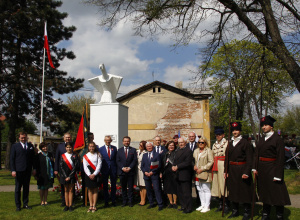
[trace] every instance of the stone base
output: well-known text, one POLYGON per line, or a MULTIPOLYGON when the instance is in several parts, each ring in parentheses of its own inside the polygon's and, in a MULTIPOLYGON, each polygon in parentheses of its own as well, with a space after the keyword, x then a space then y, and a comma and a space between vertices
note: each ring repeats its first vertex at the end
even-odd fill
POLYGON ((128 107, 124 106, 119 103, 101 103, 97 104, 90 104, 90 132, 94 133, 94 142, 100 147, 104 145, 104 138, 106 135, 110 135, 113 141, 110 143, 118 148, 123 146, 122 141, 123 137, 128 135, 128 107))

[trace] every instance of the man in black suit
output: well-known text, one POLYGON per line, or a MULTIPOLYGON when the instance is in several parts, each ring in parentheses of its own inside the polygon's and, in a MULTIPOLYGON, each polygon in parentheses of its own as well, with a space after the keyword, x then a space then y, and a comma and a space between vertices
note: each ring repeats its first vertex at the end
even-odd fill
POLYGON ((184 211, 182 212, 184 213, 188 213, 192 212, 193 205, 192 204, 192 170, 193 152, 187 147, 186 146, 185 140, 183 138, 179 138, 178 141, 179 147, 176 152, 175 157, 174 163, 172 169, 176 173, 177 179, 177 187, 178 197, 181 205, 181 209, 178 210, 184 211))
POLYGON ((130 146, 131 137, 125 136, 123 139, 123 147, 120 148, 117 153, 117 159, 116 157, 117 167, 117 174, 119 175, 122 188, 122 194, 123 202, 122 207, 126 206, 128 200, 129 207, 133 207, 133 188, 134 182, 135 168, 137 164, 137 156, 136 149, 131 147, 130 146), (128 188, 128 195, 127 192, 127 186, 128 188))
POLYGON ((13 144, 11 149, 10 156, 10 162, 12 175, 15 179, 15 195, 16 211, 21 211, 21 189, 23 185, 23 208, 28 209, 32 209, 28 204, 29 188, 31 173, 35 176, 36 173, 34 159, 35 154, 33 145, 27 142, 28 138, 26 132, 19 132, 19 143, 13 144), (33 167, 33 172, 32 170, 33 167))
MULTIPOLYGON (((65 133, 63 137, 64 141, 65 142, 60 143, 57 148, 56 151, 55 159, 54 170, 54 174, 57 175, 60 173, 59 167, 61 156, 62 154, 66 153, 65 144, 65 143, 70 142, 71 142, 72 138, 70 133, 65 133)), ((65 185, 61 184, 61 193, 62 201, 61 206, 64 207, 65 207, 65 197, 64 186, 65 185)))

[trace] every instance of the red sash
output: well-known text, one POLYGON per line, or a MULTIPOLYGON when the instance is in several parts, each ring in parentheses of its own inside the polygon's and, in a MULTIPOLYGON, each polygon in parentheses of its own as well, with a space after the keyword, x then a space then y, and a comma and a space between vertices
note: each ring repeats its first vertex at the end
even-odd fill
POLYGON ((84 157, 93 170, 95 171, 96 169, 95 165, 91 162, 87 156, 88 155, 84 155, 84 157))
POLYGON ((214 158, 214 162, 213 166, 212 171, 218 171, 218 165, 217 167, 218 164, 219 159, 220 161, 224 161, 225 160, 225 156, 215 156, 214 158))
POLYGON ((73 167, 67 158, 65 154, 62 154, 62 157, 65 162, 70 170, 74 169, 73 168, 73 167))

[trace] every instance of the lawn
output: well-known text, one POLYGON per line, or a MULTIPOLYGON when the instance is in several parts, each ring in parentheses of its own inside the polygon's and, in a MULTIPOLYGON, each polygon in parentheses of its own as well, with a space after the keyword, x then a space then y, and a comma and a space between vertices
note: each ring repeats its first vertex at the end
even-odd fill
MULTIPOLYGON (((38 204, 40 204, 38 192, 30 192, 29 203, 33 209, 31 210, 25 210, 23 209, 19 212, 15 212, 14 196, 14 192, 0 192, 0 219, 32 219, 33 217, 36 219, 91 219, 99 218, 104 219, 116 219, 120 220, 125 219, 183 219, 214 219, 219 220, 223 219, 220 212, 216 213, 214 211, 217 204, 213 202, 211 211, 207 213, 202 213, 195 211, 189 214, 184 214, 174 209, 165 209, 159 212, 157 211, 158 207, 148 210, 147 206, 141 207, 136 204, 131 208, 127 206, 125 207, 120 207, 121 203, 119 200, 116 207, 103 208, 103 199, 100 200, 97 206, 98 210, 94 213, 87 213, 87 207, 80 207, 81 201, 77 200, 75 206, 75 212, 62 212, 63 208, 60 205, 60 199, 58 193, 50 191, 48 198, 49 205, 43 207, 38 204)), ((300 209, 292 208, 285 208, 285 219, 296 220, 300 215, 300 209)), ((260 214, 262 209, 261 205, 257 205, 255 211, 255 219, 261 219, 260 214)), ((272 210, 271 219, 275 218, 274 210, 272 210)), ((235 219, 239 220, 242 219, 242 215, 235 219)))

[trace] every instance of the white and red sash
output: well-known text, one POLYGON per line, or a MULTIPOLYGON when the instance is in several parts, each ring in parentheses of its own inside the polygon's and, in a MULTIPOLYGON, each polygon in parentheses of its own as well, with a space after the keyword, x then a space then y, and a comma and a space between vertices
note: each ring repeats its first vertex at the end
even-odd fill
POLYGON ((96 166, 91 162, 87 156, 88 155, 84 155, 85 160, 87 161, 91 168, 95 171, 96 170, 96 166))
POLYGON ((67 157, 65 154, 62 154, 62 157, 65 162, 70 170, 72 170, 74 166, 73 162, 72 161, 70 157, 70 159, 68 158, 67 157))
POLYGON ((154 161, 156 162, 151 162, 150 169, 154 169, 158 168, 159 164, 159 161, 154 161))

